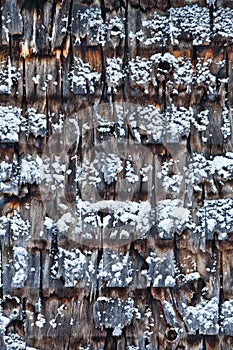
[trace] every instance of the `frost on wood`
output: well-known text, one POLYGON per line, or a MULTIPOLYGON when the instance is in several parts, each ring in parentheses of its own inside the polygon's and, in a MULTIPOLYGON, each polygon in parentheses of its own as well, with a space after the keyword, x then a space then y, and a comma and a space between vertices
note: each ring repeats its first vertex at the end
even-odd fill
POLYGON ((11 94, 11 90, 13 85, 15 84, 16 85, 18 81, 21 76, 20 72, 16 67, 12 66, 10 57, 7 57, 9 58, 5 61, 1 61, 0 64, 0 94, 11 94))
POLYGON ((132 86, 133 86, 134 83, 144 89, 145 93, 148 93, 148 86, 151 79, 150 76, 150 72, 152 64, 151 62, 146 60, 147 59, 141 59, 140 57, 136 57, 136 59, 129 62, 129 74, 132 86))
POLYGON ((123 255, 123 253, 112 250, 105 250, 101 261, 100 262, 99 267, 98 278, 101 285, 105 283, 107 287, 125 287, 129 286, 131 281, 133 280, 132 275, 133 270, 132 267, 132 262, 130 258, 129 254, 123 255))
POLYGON ((156 253, 152 252, 151 252, 149 256, 146 260, 149 265, 149 269, 147 275, 147 283, 148 287, 151 283, 154 287, 175 287, 176 283, 175 278, 175 276, 174 257, 172 252, 167 254, 164 256, 161 254, 157 255, 156 253))
POLYGON ((17 210, 14 210, 13 216, 9 219, 10 221, 10 225, 12 232, 12 236, 13 240, 17 240, 21 238, 21 239, 23 238, 26 242, 29 238, 30 230, 30 222, 27 220, 23 220, 20 214, 17 210))
POLYGON ((7 193, 11 194, 12 193, 17 195, 18 194, 19 176, 19 168, 18 163, 16 159, 12 159, 14 160, 10 164, 9 160, 7 161, 3 160, 0 164, 1 173, 0 176, 0 189, 2 193, 7 193))
POLYGON ((231 180, 233 176, 232 164, 233 160, 233 155, 231 152, 227 152, 225 155, 213 157, 211 160, 206 158, 203 154, 193 153, 193 156, 190 161, 189 167, 189 171, 190 177, 192 181, 194 192, 201 192, 201 185, 204 181, 210 184, 210 190, 213 194, 217 193, 217 188, 214 179, 217 178, 222 186, 226 182, 231 180))
POLYGON ((198 232, 200 232, 201 236, 205 235, 203 240, 208 239, 212 240, 214 237, 214 233, 218 233, 218 240, 225 240, 228 238, 228 234, 233 231, 233 216, 232 218, 233 210, 232 208, 233 202, 232 198, 225 198, 227 199, 209 200, 205 201, 203 207, 198 210, 197 214, 199 221, 199 225, 197 228, 198 232))
MULTIPOLYGON (((85 287, 90 287, 94 283, 95 275, 95 267, 91 259, 91 252, 85 255, 78 249, 70 251, 60 248, 59 249, 58 254, 59 260, 59 264, 58 273, 57 277, 62 276, 65 282, 65 287, 73 287, 79 282, 85 287)), ((56 266, 52 266, 53 270, 56 266)))
POLYGON ((233 336, 233 300, 226 300, 222 305, 220 318, 221 322, 221 331, 222 331, 227 335, 233 336))
MULTIPOLYGON (((88 37, 88 42, 93 45, 96 45, 104 40, 103 21, 100 8, 96 7, 91 8, 77 9, 77 12, 74 8, 74 12, 76 12, 76 16, 73 18, 72 25, 72 30, 75 35, 75 44, 80 44, 81 40, 86 36, 88 37)), ((65 22, 65 17, 62 21, 65 22)), ((68 21, 68 16, 67 19, 68 21)))
POLYGON ((122 330, 126 325, 131 323, 134 313, 138 310, 134 306, 134 301, 130 298, 126 299, 125 301, 118 298, 117 299, 104 297, 99 297, 95 303, 93 308, 94 314, 95 325, 101 328, 105 327, 106 328, 113 328, 113 336, 121 336, 122 330))
POLYGON ((22 121, 21 130, 25 132, 27 135, 31 133, 36 137, 40 135, 41 137, 45 136, 46 132, 46 117, 43 113, 38 113, 35 108, 29 108, 26 113, 25 117, 22 117, 22 121))
POLYGON ((119 58, 107 58, 107 65, 106 72, 108 85, 111 87, 113 87, 115 92, 117 91, 115 88, 115 87, 120 85, 125 75, 123 69, 123 63, 121 59, 119 58))
POLYGON ((69 77, 71 91, 75 94, 88 94, 86 93, 94 94, 95 90, 95 87, 98 82, 100 78, 100 74, 97 72, 93 70, 89 63, 84 63, 81 58, 75 58, 74 67, 74 68, 70 73, 70 79, 69 77))

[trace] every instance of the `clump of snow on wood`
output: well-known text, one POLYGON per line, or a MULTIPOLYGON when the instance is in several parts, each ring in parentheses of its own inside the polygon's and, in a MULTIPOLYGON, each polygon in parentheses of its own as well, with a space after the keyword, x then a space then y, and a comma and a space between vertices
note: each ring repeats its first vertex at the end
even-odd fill
POLYGON ((10 227, 12 231, 12 236, 13 240, 17 241, 18 240, 21 238, 23 238, 26 240, 30 239, 29 238, 30 232, 30 221, 28 220, 23 220, 23 219, 20 214, 17 210, 14 210, 13 216, 9 218, 8 219, 10 223, 10 227))
POLYGON ((225 105, 222 112, 222 125, 221 129, 224 140, 226 140, 231 136, 232 132, 231 121, 232 116, 232 112, 231 108, 230 111, 225 105))
POLYGON ((150 45, 154 43, 163 43, 165 46, 168 39, 170 31, 170 19, 168 16, 162 15, 156 12, 154 12, 153 17, 149 19, 142 20, 142 27, 144 31, 148 31, 149 33, 147 38, 145 38, 144 33, 142 30, 138 32, 135 33, 137 39, 144 43, 146 45, 150 45))
POLYGON ((164 256, 161 257, 154 252, 150 252, 149 256, 146 259, 147 264, 148 262, 149 268, 149 269, 147 273, 147 286, 150 286, 152 284, 153 287, 173 287, 176 285, 175 274, 174 259, 173 252, 170 252, 164 256))
POLYGON ((179 161, 174 161, 174 159, 169 159, 171 160, 167 162, 163 162, 161 166, 161 172, 157 172, 157 177, 162 179, 162 185, 165 191, 170 194, 170 196, 174 197, 175 196, 176 198, 179 193, 181 188, 181 184, 183 179, 183 175, 179 173, 177 174, 173 173, 174 165, 179 161))
POLYGON ((210 184, 212 193, 217 193, 217 189, 215 185, 214 177, 220 178, 218 179, 222 181, 231 180, 233 177, 233 155, 231 152, 227 152, 224 156, 215 156, 212 160, 208 159, 202 154, 198 153, 194 153, 190 161, 188 170, 192 181, 194 191, 199 192, 201 191, 201 185, 205 180, 210 184))
POLYGON ((144 89, 145 93, 148 93, 149 82, 151 81, 150 70, 151 72, 152 62, 150 61, 140 57, 136 57, 136 58, 131 60, 129 63, 129 77, 131 82, 136 84, 144 89))
POLYGON ((233 36, 233 9, 220 7, 220 8, 215 11, 214 14, 214 24, 213 29, 215 34, 218 35, 219 35, 225 38, 230 38, 232 42, 233 36))
POLYGON ((31 184, 35 183, 38 184, 41 182, 41 172, 40 167, 42 166, 42 162, 41 158, 37 155, 31 155, 27 154, 24 158, 21 158, 20 165, 20 184, 30 183, 31 184))
POLYGON ((29 108, 26 113, 25 117, 22 117, 22 119, 21 130, 25 132, 27 134, 32 133, 35 137, 40 136, 44 137, 46 134, 46 116, 42 113, 36 112, 38 111, 34 108, 29 108))
POLYGON ((233 299, 224 301, 222 305, 221 306, 221 313, 220 318, 221 322, 221 326, 220 328, 223 333, 224 331, 224 334, 232 336, 233 334, 233 299))
POLYGON ((17 83, 20 78, 21 75, 19 69, 15 68, 17 67, 12 66, 11 61, 9 56, 8 59, 9 60, 0 62, 0 94, 11 94, 11 90, 13 85, 17 83))
POLYGON ((171 31, 171 35, 176 38, 180 38, 181 36, 185 34, 185 40, 192 40, 194 45, 200 45, 205 44, 210 42, 210 19, 209 12, 208 8, 195 5, 191 5, 193 6, 189 6, 174 8, 170 8, 169 13, 170 11, 171 31))
POLYGON ((106 281, 106 287, 127 287, 132 280, 132 262, 128 252, 125 256, 122 252, 110 250, 104 250, 103 257, 99 264, 98 278, 101 285, 106 281))
POLYGON ((22 247, 13 247, 13 251, 14 271, 14 275, 12 279, 11 286, 14 288, 19 288, 23 287, 27 279, 28 275, 28 253, 26 249, 22 247))
POLYGON ((11 332, 8 332, 6 336, 5 334, 3 337, 4 343, 6 347, 7 350, 40 350, 33 347, 30 347, 26 345, 26 341, 21 338, 19 334, 11 332))
POLYGON ((93 276, 95 269, 93 263, 90 259, 90 254, 89 257, 85 255, 77 248, 73 250, 67 250, 59 247, 59 259, 60 257, 62 268, 61 266, 58 273, 62 275, 65 281, 65 287, 74 287, 79 281, 84 282, 86 287, 91 285, 93 276))
POLYGON ((95 325, 101 329, 106 328, 113 328, 113 336, 121 336, 123 328, 127 325, 131 323, 134 313, 138 311, 134 306, 134 301, 130 298, 126 299, 125 301, 119 298, 113 299, 115 298, 109 298, 102 296, 104 297, 98 297, 97 301, 94 304, 93 308, 95 325))
POLYGON ((188 330, 188 333, 194 335, 198 332, 200 334, 217 335, 219 331, 219 323, 218 325, 219 315, 218 311, 219 307, 219 300, 216 296, 209 300, 202 299, 199 303, 194 306, 187 306, 184 310, 184 321, 188 330))
POLYGON ((178 199, 171 200, 166 198, 165 200, 159 201, 157 207, 157 222, 158 222, 157 226, 160 238, 164 239, 173 237, 174 232, 180 233, 186 228, 191 226, 192 220, 191 215, 189 209, 185 208, 182 201, 178 199))
POLYGON ((199 218, 199 224, 196 228, 203 240, 209 239, 213 240, 214 236, 214 233, 218 233, 218 240, 226 240, 228 236, 228 233, 232 232, 233 228, 233 201, 230 197, 225 199, 207 200, 204 203, 203 207, 200 208, 197 213, 197 217, 199 218))
POLYGON ((82 10, 78 10, 76 15, 73 19, 72 28, 75 35, 75 45, 81 43, 81 39, 87 35, 87 38, 90 44, 95 45, 99 43, 105 44, 105 37, 106 33, 104 32, 105 26, 101 15, 101 11, 99 7, 92 6, 92 8, 87 8, 82 10))
POLYGON ((101 74, 97 72, 93 69, 89 63, 85 63, 81 58, 76 58, 75 56, 74 61, 74 65, 73 70, 70 71, 70 77, 69 75, 70 85, 71 91, 76 94, 87 94, 88 92, 93 95, 95 91, 95 87, 98 82, 100 78, 101 74))
POLYGON ((18 138, 19 128, 21 121, 21 109, 16 107, 9 106, 0 106, 0 138, 1 142, 18 142, 18 138))
POLYGON ((106 63, 106 75, 108 86, 113 87, 114 90, 112 91, 116 92, 116 86, 119 86, 122 82, 123 79, 125 75, 123 68, 123 64, 122 59, 118 58, 107 58, 106 63))

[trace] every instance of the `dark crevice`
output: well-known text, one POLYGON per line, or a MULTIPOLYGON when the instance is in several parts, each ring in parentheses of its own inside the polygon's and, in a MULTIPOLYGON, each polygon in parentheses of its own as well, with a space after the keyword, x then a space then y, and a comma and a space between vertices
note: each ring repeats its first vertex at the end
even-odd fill
POLYGON ((71 0, 69 10, 68 18, 67 31, 65 36, 62 41, 61 48, 62 55, 61 56, 61 69, 60 67, 61 73, 61 99, 62 103, 66 103, 67 101, 67 96, 65 96, 64 91, 64 81, 65 79, 66 81, 68 72, 65 74, 64 69, 68 68, 67 69, 67 71, 69 71, 69 62, 64 54, 68 40, 70 40, 69 45, 69 50, 68 55, 70 60, 72 60, 73 55, 72 40, 72 20, 73 4, 73 0, 71 0))
POLYGON ((101 16, 104 22, 106 21, 106 14, 105 1, 103 0, 101 0, 101 16))
MULTIPOLYGON (((102 90, 101 97, 99 102, 101 103, 108 102, 107 93, 106 74, 106 61, 104 51, 102 44, 100 44, 101 63, 101 77, 100 82, 101 80, 102 90)), ((104 24, 106 20, 106 12, 105 1, 103 0, 101 0, 101 16, 103 20, 104 24)))
POLYGON ((180 270, 180 266, 179 251, 177 244, 178 236, 176 232, 174 233, 173 244, 174 260, 174 264, 177 268, 179 272, 180 270))
POLYGON ((70 3, 69 12, 68 19, 67 32, 69 36, 72 32, 72 21, 73 5, 73 0, 71 0, 70 3))
POLYGON ((112 86, 111 90, 111 94, 112 104, 116 103, 115 102, 114 88, 112 86))
POLYGON ((56 226, 54 226, 52 227, 51 238, 51 254, 50 252, 52 263, 51 261, 52 269, 50 270, 51 276, 51 278, 56 279, 58 274, 58 255, 59 251, 58 246, 58 231, 56 226))
POLYGON ((26 86, 26 64, 24 56, 22 59, 23 61, 23 91, 22 104, 22 108, 24 112, 25 112, 25 111, 27 107, 27 100, 26 95, 27 97, 26 86))
POLYGON ((166 93, 166 81, 165 79, 162 83, 162 102, 164 110, 164 112, 165 112, 167 108, 166 93))
POLYGON ((203 345, 202 349, 205 350, 206 350, 206 342, 205 335, 203 335, 203 345))
POLYGON ((152 196, 151 203, 152 209, 154 210, 154 214, 156 225, 156 229, 157 227, 157 195, 156 197, 157 191, 157 184, 158 178, 156 162, 156 157, 154 153, 153 154, 153 160, 152 181, 152 196))
POLYGON ((192 154, 191 141, 191 132, 190 132, 187 139, 187 145, 186 143, 187 147, 186 145, 187 149, 187 152, 191 155, 192 154))
POLYGON ((124 338, 125 344, 125 349, 128 349, 127 341, 127 337, 126 328, 125 326, 122 330, 122 337, 124 338))
MULTIPOLYGON (((71 0, 69 11, 68 21, 67 32, 69 36, 70 43, 69 50, 69 57, 70 69, 72 70, 74 67, 73 47, 72 36, 72 18, 73 4, 73 0, 71 0)), ((68 37, 67 38, 68 40, 68 37)))
POLYGON ((128 66, 129 58, 129 46, 128 41, 129 43, 128 28, 128 0, 126 0, 125 13, 125 27, 124 25, 125 35, 124 51, 123 64, 123 68, 127 67, 128 66))
POLYGON ((202 206, 204 206, 205 198, 205 185, 204 182, 201 186, 202 190, 201 195, 201 200, 202 206))
POLYGON ((210 24, 210 36, 212 39, 214 35, 213 31, 214 21, 214 6, 212 3, 209 7, 210 24))
POLYGON ((100 44, 101 62, 102 69, 101 72, 101 76, 102 92, 100 100, 100 104, 102 102, 110 102, 108 101, 107 92, 106 73, 106 63, 105 56, 103 48, 104 47, 100 44))
MULTIPOLYGON (((124 7, 123 1, 121 1, 121 5, 124 9, 125 8, 125 20, 124 25, 125 37, 124 46, 123 65, 123 70, 127 70, 128 65, 129 61, 129 46, 128 41, 129 43, 128 26, 128 0, 126 0, 125 6, 124 7)), ((129 82, 128 73, 126 73, 126 75, 123 79, 123 101, 126 102, 127 100, 127 91, 129 82)))
POLYGON ((107 334, 104 346, 104 350, 117 350, 117 343, 116 338, 112 335, 113 331, 112 327, 107 329, 107 334))
POLYGON ((229 95, 229 85, 228 81, 229 77, 229 56, 227 51, 226 50, 226 55, 225 59, 226 63, 225 62, 226 66, 226 75, 225 79, 226 77, 225 88, 225 106, 228 107, 229 105, 228 99, 229 95))
MULTIPOLYGON (((141 20, 141 16, 139 11, 137 11, 136 18, 136 32, 138 32, 141 28, 142 27, 141 20)), ((140 42, 136 37, 136 56, 140 56, 140 42)))
POLYGON ((12 60, 12 35, 11 34, 7 35, 9 36, 9 55, 11 62, 12 60))
POLYGON ((1 282, 0 289, 0 298, 2 301, 3 295, 3 279, 2 281, 3 275, 3 255, 2 248, 2 244, 0 244, 0 260, 1 258, 0 262, 1 266, 0 264, 1 277, 0 284, 1 282))
MULTIPOLYGON (((73 324, 70 323, 70 327, 69 334, 68 342, 66 350, 69 350, 70 348, 71 341, 72 335, 73 324)), ((72 301, 71 317, 72 319, 74 315, 74 301, 72 301)))
MULTIPOLYGON (((54 0, 52 5, 51 16, 51 21, 49 35, 51 39, 52 37, 53 28, 54 24, 54 20, 56 12, 56 1, 54 0)), ((52 45, 52 40, 49 41, 49 47, 51 53, 52 45)))
MULTIPOLYGON (((97 254, 97 258, 96 260, 97 272, 100 267, 101 261, 102 259, 102 264, 104 265, 103 256, 104 251, 103 240, 103 230, 104 229, 100 228, 100 235, 101 245, 98 249, 97 254)), ((99 292, 101 288, 100 281, 100 279, 97 279, 97 285, 96 296, 96 300, 99 296, 99 292)), ((101 219, 101 223, 103 223, 103 214, 102 212, 98 212, 98 214, 97 214, 100 218, 101 219)), ((104 266, 103 267, 104 270, 104 266)))
POLYGON ((140 184, 138 197, 138 201, 141 202, 143 199, 143 177, 144 176, 140 175, 140 184))
POLYGON ((0 0, 0 46, 2 43, 2 1, 0 0))
POLYGON ((91 130, 91 142, 90 149, 94 147, 95 145, 95 131, 94 126, 91 130))
POLYGON ((39 250, 40 258, 40 283, 39 292, 39 296, 42 300, 43 296, 43 254, 41 249, 39 250))
POLYGON ((197 61, 197 47, 194 45, 193 44, 192 51, 192 63, 195 68, 197 61))
POLYGON ((27 312, 26 307, 27 303, 26 298, 25 296, 22 301, 22 315, 23 327, 25 334, 25 341, 27 341, 27 312))
POLYGON ((76 196, 77 192, 76 175, 76 157, 70 156, 68 165, 68 169, 71 170, 71 174, 66 175, 65 184, 65 197, 67 201, 73 205, 75 204, 76 196))
POLYGON ((224 301, 224 297, 223 284, 223 255, 221 250, 219 253, 220 264, 220 268, 219 285, 219 302, 218 306, 219 320, 219 324, 221 323, 220 316, 222 312, 222 305, 224 301))
POLYGON ((49 104, 48 91, 46 88, 46 111, 45 109, 46 117, 46 141, 47 143, 50 135, 50 129, 49 114, 49 104))
POLYGON ((160 350, 160 340, 158 335, 157 338, 157 350, 160 350))

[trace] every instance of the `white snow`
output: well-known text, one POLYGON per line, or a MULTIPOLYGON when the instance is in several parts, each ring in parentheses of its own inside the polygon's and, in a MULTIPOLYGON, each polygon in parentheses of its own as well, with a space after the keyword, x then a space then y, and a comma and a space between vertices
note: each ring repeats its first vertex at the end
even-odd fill
POLYGON ((18 288, 23 287, 26 280, 27 280, 28 274, 28 254, 26 249, 22 247, 13 247, 14 270, 14 275, 11 282, 11 287, 14 288, 18 288))
POLYGON ((20 117, 21 119, 21 109, 16 107, 8 106, 0 106, 0 138, 1 142, 18 142, 18 138, 19 128, 21 122, 20 117))

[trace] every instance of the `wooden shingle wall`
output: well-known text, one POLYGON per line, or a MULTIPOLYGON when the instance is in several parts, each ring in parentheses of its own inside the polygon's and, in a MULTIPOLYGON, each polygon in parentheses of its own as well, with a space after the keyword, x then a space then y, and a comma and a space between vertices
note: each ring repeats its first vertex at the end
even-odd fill
POLYGON ((0 0, 0 210, 1 274, 0 349, 113 350, 217 349, 228 350, 233 348, 233 157, 232 142, 233 76, 233 5, 230 0, 0 0), (45 176, 41 171, 42 164, 48 164, 45 176))

